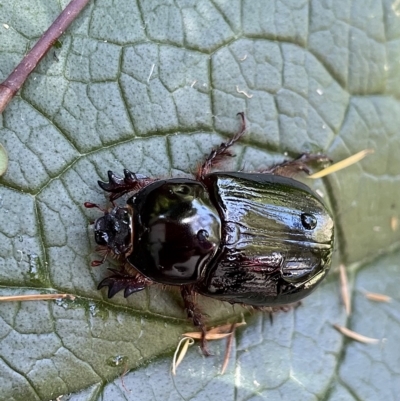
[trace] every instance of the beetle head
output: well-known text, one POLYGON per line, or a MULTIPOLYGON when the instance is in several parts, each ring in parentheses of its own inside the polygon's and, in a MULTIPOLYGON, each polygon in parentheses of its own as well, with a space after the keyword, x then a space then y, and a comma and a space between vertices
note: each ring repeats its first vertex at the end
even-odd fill
POLYGON ((94 226, 95 240, 98 245, 107 247, 117 255, 123 254, 127 252, 131 246, 132 224, 132 220, 131 215, 128 209, 116 206, 101 217, 96 220, 94 226))

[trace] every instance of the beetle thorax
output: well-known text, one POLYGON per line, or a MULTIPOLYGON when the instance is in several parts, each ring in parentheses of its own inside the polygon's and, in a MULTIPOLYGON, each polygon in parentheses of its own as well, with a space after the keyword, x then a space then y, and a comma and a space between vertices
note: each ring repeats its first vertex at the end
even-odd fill
POLYGON ((134 236, 133 243, 134 250, 126 260, 140 273, 151 280, 164 284, 173 285, 183 285, 195 283, 202 279, 211 260, 217 252, 221 241, 221 221, 217 210, 213 204, 205 187, 199 182, 187 179, 160 180, 145 187, 127 201, 128 206, 132 206, 134 236))

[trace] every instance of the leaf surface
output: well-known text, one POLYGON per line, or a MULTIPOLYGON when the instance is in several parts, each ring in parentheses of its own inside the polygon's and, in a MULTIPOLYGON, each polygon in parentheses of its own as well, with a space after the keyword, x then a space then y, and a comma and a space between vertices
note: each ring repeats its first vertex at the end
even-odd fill
MULTIPOLYGON (((76 301, 0 303, 0 400, 50 400, 64 394, 63 400, 198 400, 211 399, 396 400, 399 394, 400 338, 397 289, 399 285, 400 149, 400 8, 393 1, 325 1, 200 0, 95 1, 88 6, 62 38, 62 46, 50 51, 0 118, 0 138, 9 155, 9 167, 0 184, 0 295, 64 291, 76 296, 76 301), (294 310, 274 315, 272 324, 267 315, 257 314, 204 297, 199 301, 211 324, 221 324, 246 312, 247 327, 237 332, 227 373, 220 377, 225 341, 212 344, 214 356, 206 359, 193 346, 174 377, 169 373, 172 354, 181 333, 190 330, 178 292, 152 288, 125 299, 119 294, 111 300, 95 288, 114 261, 94 269, 89 266, 95 246, 90 222, 99 216, 98 211, 82 207, 85 201, 106 205, 106 199, 96 180, 107 180, 107 169, 121 174, 124 168, 153 177, 191 176, 206 154, 238 129, 237 112, 245 110, 249 132, 235 148, 236 157, 227 161, 226 169, 256 170, 304 152, 323 152, 337 161, 368 147, 376 152, 356 165, 316 183, 308 183, 321 192, 334 213, 337 237, 332 273, 322 286, 294 310), (340 300, 337 267, 342 261, 348 267, 353 313, 347 319, 340 300), (336 323, 383 341, 378 345, 360 344, 344 338, 331 326, 336 323), (364 299, 365 290, 392 296, 392 303, 373 303, 364 299)), ((0 79, 4 79, 65 6, 67 1, 3 0, 0 5, 0 79)))

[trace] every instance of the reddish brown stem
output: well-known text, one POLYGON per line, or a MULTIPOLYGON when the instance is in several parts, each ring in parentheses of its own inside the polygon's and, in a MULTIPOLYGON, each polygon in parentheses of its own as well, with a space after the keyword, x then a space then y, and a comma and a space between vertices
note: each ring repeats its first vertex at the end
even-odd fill
POLYGON ((19 90, 27 78, 41 60, 53 45, 75 19, 90 0, 71 0, 71 1, 40 39, 3 83, 0 84, 0 113, 2 113, 9 102, 19 90))

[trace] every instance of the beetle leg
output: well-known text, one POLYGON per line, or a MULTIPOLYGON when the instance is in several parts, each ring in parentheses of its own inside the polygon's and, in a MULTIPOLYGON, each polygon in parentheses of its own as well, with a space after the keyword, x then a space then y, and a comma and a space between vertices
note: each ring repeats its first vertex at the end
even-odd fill
MULTIPOLYGON (((293 309, 295 309, 301 305, 301 301, 297 301, 297 302, 285 305, 281 305, 277 306, 278 305, 272 306, 251 306, 254 310, 269 314, 269 319, 272 326, 273 323, 273 317, 276 312, 288 312, 293 309)), ((243 304, 243 306, 248 306, 245 304, 243 304)))
POLYGON ((325 155, 321 154, 312 154, 304 153, 295 159, 290 161, 285 161, 282 163, 273 166, 265 170, 260 171, 263 173, 266 173, 278 175, 282 176, 291 177, 302 171, 306 173, 306 174, 310 174, 309 166, 308 165, 314 162, 323 163, 331 163, 331 159, 325 155))
POLYGON ((108 247, 105 252, 102 259, 100 260, 93 260, 90 265, 93 267, 97 267, 103 264, 107 258, 111 250, 108 247))
POLYGON ((241 127, 239 131, 227 142, 222 144, 217 148, 212 150, 206 159, 200 167, 197 174, 197 180, 202 181, 206 175, 210 172, 211 168, 220 162, 224 157, 228 157, 232 155, 229 150, 230 147, 242 137, 245 132, 246 128, 246 123, 244 114, 245 113, 241 112, 237 114, 241 116, 241 127))
POLYGON ((97 204, 95 204, 91 202, 84 202, 84 207, 87 208, 96 208, 103 212, 103 213, 107 213, 106 209, 105 209, 101 207, 97 204))
POLYGON ((141 291, 147 287, 153 284, 153 282, 140 274, 134 276, 118 270, 114 269, 108 269, 114 273, 114 274, 104 279, 100 282, 98 286, 98 290, 104 287, 108 287, 108 298, 112 298, 115 294, 124 289, 124 296, 125 298, 134 293, 141 291))
POLYGON ((111 193, 110 197, 110 201, 114 201, 125 194, 129 192, 136 191, 146 186, 155 180, 147 177, 141 174, 136 174, 124 168, 124 178, 118 176, 114 173, 112 171, 108 171, 109 182, 98 181, 98 185, 105 191, 111 193))
POLYGON ((199 327, 202 333, 201 340, 201 347, 202 351, 205 356, 209 356, 210 354, 207 348, 206 333, 206 328, 203 315, 197 305, 195 301, 195 292, 192 286, 181 286, 181 294, 184 302, 185 308, 187 312, 188 318, 192 319, 193 323, 196 327, 199 327))

